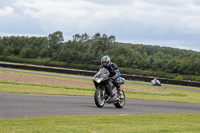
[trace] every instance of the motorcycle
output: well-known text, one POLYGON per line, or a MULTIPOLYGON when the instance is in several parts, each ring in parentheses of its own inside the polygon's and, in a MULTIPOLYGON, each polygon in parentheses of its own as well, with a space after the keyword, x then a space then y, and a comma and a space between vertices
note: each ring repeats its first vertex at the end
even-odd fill
POLYGON ((152 85, 155 86, 161 86, 161 84, 159 80, 155 79, 151 80, 152 85))
MULTIPOLYGON (((123 90, 121 90, 122 92, 122 96, 119 96, 119 92, 113 83, 112 84, 113 79, 111 78, 109 78, 109 71, 105 68, 101 68, 97 74, 93 77, 93 81, 96 88, 96 90, 94 96, 94 100, 97 107, 102 108, 106 102, 107 103, 109 104, 113 103, 116 108, 122 108, 125 104, 125 94, 123 90), (112 94, 115 96, 111 97, 111 95, 109 93, 109 88, 111 88, 112 92, 112 94), (105 86, 110 85, 110 87, 108 88, 105 86)), ((118 83, 119 85, 124 84, 124 78, 119 77, 118 83)))

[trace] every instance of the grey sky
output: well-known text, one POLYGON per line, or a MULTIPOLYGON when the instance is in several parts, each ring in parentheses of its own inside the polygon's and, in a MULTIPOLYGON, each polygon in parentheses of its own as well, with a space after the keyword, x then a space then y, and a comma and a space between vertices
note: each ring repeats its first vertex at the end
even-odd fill
POLYGON ((72 35, 79 33, 87 33, 91 36, 98 32, 107 34, 108 35, 115 35, 118 42, 125 42, 145 44, 165 46, 178 48, 189 49, 200 51, 200 0, 131 0, 124 1, 120 0, 8 0, 1 0, 0 5, 0 36, 11 35, 45 36, 58 30, 62 31, 66 41, 72 38, 72 35))

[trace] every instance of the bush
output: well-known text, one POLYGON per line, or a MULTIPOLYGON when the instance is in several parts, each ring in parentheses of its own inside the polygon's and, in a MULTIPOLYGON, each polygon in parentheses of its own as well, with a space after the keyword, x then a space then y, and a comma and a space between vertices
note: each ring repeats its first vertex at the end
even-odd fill
POLYGON ((183 80, 183 77, 179 75, 180 76, 175 77, 175 80, 183 80))

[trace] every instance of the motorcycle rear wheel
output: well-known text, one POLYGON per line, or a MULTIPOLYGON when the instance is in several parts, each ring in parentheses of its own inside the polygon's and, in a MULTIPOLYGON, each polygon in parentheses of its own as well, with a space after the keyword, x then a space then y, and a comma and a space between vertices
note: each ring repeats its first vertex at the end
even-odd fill
POLYGON ((125 104, 125 94, 123 90, 122 89, 123 98, 122 98, 117 101, 118 102, 113 105, 117 108, 122 108, 125 104))
POLYGON ((101 92, 103 90, 97 89, 96 90, 94 96, 94 100, 97 107, 102 108, 103 107, 105 103, 105 99, 103 97, 102 99, 101 92))

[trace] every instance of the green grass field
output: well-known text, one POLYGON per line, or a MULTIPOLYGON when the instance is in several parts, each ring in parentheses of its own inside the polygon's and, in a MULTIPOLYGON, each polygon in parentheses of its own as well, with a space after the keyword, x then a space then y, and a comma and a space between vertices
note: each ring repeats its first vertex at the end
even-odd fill
MULTIPOLYGON (((60 79, 66 79, 70 80, 79 81, 91 82, 91 80, 85 79, 76 78, 64 77, 55 76, 45 75, 45 74, 49 73, 47 74, 51 73, 49 74, 58 74, 62 76, 62 75, 64 76, 68 76, 79 77, 79 76, 87 78, 93 78, 90 76, 76 75, 68 74, 56 73, 50 72, 52 73, 48 72, 35 71, 27 70, 23 70, 21 71, 28 72, 38 72, 44 74, 44 75, 34 74, 28 73, 18 72, 8 71, 0 70, 0 72, 7 73, 16 74, 25 75, 39 77, 46 77, 60 79)), ((18 69, 10 69, 13 70, 20 70, 18 69)), ((2 68, 5 69, 7 68, 2 68)))
MULTIPOLYGON (((61 79, 65 79, 79 81, 91 82, 91 80, 85 79, 72 78, 68 77, 60 77, 56 76, 44 75, 34 74, 28 73, 16 72, 8 71, 0 70, 0 72, 9 73, 24 75, 34 76, 41 77, 47 77, 61 79)), ((195 89, 200 89, 199 87, 183 86, 179 85, 163 84, 162 84, 163 86, 176 87, 184 88, 195 89)), ((135 83, 144 84, 151 85, 151 83, 150 82, 134 81, 129 80, 125 80, 125 82, 135 83)), ((64 74, 60 73, 58 74, 60 75, 67 76, 65 75, 69 76, 73 76, 76 77, 80 76, 81 77, 92 78, 92 76, 75 75, 69 74, 64 74)), ((31 70, 23 70, 19 69, 22 71, 29 72, 37 72, 46 74, 48 73, 53 74, 57 74, 59 73, 50 72, 33 71, 31 70)), ((14 70, 20 70, 18 69, 11 69, 14 70)), ((7 68, 2 68, 4 69, 5 69, 7 68)), ((9 67, 8 69, 10 69, 9 67)), ((0 67, 1 68, 3 67, 0 67)))
MULTIPOLYGON (((16 83, 12 82, 0 81, 0 93, 10 93, 31 94, 38 94, 59 95, 65 95, 86 96, 93 96, 94 94, 95 89, 89 88, 84 88, 78 87, 80 88, 75 88, 63 86, 59 86, 41 85, 26 83, 16 83)), ((167 92, 167 94, 163 94, 144 92, 137 92, 125 91, 126 95, 126 98, 136 99, 153 100, 167 101, 180 102, 195 103, 199 103, 200 105, 200 94, 199 92, 189 91, 179 90, 175 89, 165 88, 150 86, 137 85, 129 84, 125 84, 121 86, 124 87, 137 88, 145 90, 152 91, 167 92)), ((72 78, 64 77, 60 77, 45 75, 34 74, 18 72, 13 72, 0 70, 0 72, 18 74, 23 75, 27 75, 37 77, 47 77, 59 79, 64 79, 71 80, 75 81, 92 82, 91 80, 83 79, 72 78)), ((194 87, 191 88, 194 89, 198 89, 200 88, 194 87)), ((78 76, 76 75, 69 75, 72 76, 78 76)), ((126 81, 129 82, 133 82, 131 81, 126 81)), ((53 73, 51 74, 55 74, 57 73, 53 73)), ((138 83, 142 83, 144 82, 140 82, 138 83)))
POLYGON ((173 133, 199 133, 200 129, 200 114, 176 114, 170 113, 168 114, 147 114, 125 115, 107 115, 73 116, 56 116, 46 117, 26 118, 4 119, 0 119, 0 132, 3 133, 66 133, 107 133, 173 133))
MULTIPOLYGON (((78 88, 62 86, 41 85, 37 84, 23 83, 7 82, 5 81, 0 81, 0 93, 9 93, 28 94, 38 94, 57 95, 84 96, 94 96, 94 93, 95 89, 93 88, 78 88)), ((166 90, 171 93, 167 94, 159 94, 153 93, 137 92, 125 91, 126 97, 126 98, 137 99, 152 100, 169 101, 180 102, 195 103, 199 103, 200 105, 200 101, 199 92, 189 91, 178 90, 172 89, 168 89, 166 90)), ((142 87, 137 85, 131 85, 132 87, 141 88, 145 89, 159 90, 156 86, 156 88, 145 86, 142 87)), ((163 90, 163 88, 161 88, 160 89, 161 92, 161 89, 163 90)))
MULTIPOLYGON (((183 86, 179 85, 163 84, 162 85, 162 86, 175 87, 185 88, 192 89, 200 89, 199 87, 183 86)), ((135 81, 127 81, 129 82, 143 84, 151 85, 153 84, 149 82, 135 81)))
MULTIPOLYGON (((0 133, 56 133, 63 133, 67 132, 72 133, 173 133, 199 133, 200 129, 200 114, 186 113, 170 113, 166 114, 146 114, 124 115, 96 115, 74 116, 57 116, 25 118, 0 119, 0 133)), ((0 93, 7 93, 30 94, 37 94, 58 95, 81 96, 89 96, 93 97, 95 89, 93 88, 84 88, 78 87, 78 88, 62 86, 57 86, 45 85, 26 83, 19 83, 3 81, 0 81, 0 93)), ((166 88, 166 89, 150 86, 134 85, 126 84, 122 86, 136 88, 140 88, 146 90, 170 92, 166 94, 160 94, 144 92, 135 92, 125 91, 126 98, 136 99, 155 100, 168 101, 179 102, 196 103, 200 104, 200 94, 199 92, 179 90, 166 88)), ((44 75, 30 74, 15 72, 13 73, 28 75, 33 76, 40 76, 65 79, 77 81, 91 82, 91 80, 84 80, 80 79, 57 77, 44 75)), ((14 72, 6 72, 8 73, 12 73, 14 72)))

